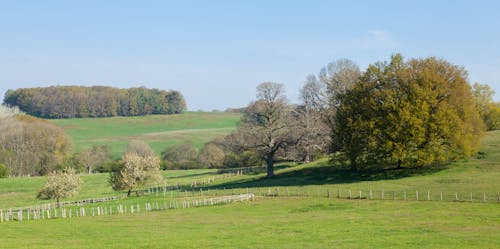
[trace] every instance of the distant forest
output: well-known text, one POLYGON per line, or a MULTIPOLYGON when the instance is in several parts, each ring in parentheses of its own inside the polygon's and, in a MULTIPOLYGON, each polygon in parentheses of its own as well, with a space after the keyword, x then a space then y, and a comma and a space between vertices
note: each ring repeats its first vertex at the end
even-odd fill
POLYGON ((24 88, 13 90, 8 90, 5 95, 4 104, 11 106, 17 106, 22 111, 35 116, 45 118, 72 118, 95 117, 128 116, 133 116, 153 114, 175 114, 184 112, 186 109, 186 104, 184 98, 180 92, 176 91, 167 91, 156 89, 149 89, 144 87, 124 89, 102 86, 94 86, 90 87, 78 86, 52 86, 41 88, 24 88))

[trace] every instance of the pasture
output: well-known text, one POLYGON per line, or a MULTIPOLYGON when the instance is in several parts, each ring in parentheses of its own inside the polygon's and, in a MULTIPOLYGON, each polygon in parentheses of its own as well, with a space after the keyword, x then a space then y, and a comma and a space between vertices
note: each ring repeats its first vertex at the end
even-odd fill
POLYGON ((195 147, 200 148, 207 142, 216 137, 225 135, 236 129, 236 125, 242 114, 221 112, 213 113, 204 112, 202 113, 188 112, 188 113, 172 115, 157 115, 126 117, 92 118, 66 119, 54 119, 48 120, 56 125, 63 128, 68 135, 72 138, 74 145, 74 151, 78 152, 95 144, 104 144, 110 146, 113 156, 118 157, 123 151, 128 143, 132 140, 141 140, 146 142, 158 153, 169 146, 186 142, 192 142, 195 147))
MULTIPOLYGON (((266 180, 263 168, 255 168, 247 174, 221 178, 209 183, 205 181, 222 175, 215 169, 164 171, 168 186, 180 186, 172 191, 88 205, 87 209, 100 207, 113 208, 119 205, 144 207, 146 203, 165 203, 190 201, 196 199, 250 192, 256 194, 255 201, 233 203, 195 208, 181 208, 99 216, 75 217, 71 219, 53 219, 5 222, 0 224, 0 232, 3 236, 1 248, 24 248, 33 244, 40 248, 277 248, 383 248, 387 247, 404 248, 496 248, 500 243, 500 204, 497 198, 500 191, 500 132, 488 132, 484 139, 479 157, 421 170, 399 171, 362 171, 359 175, 339 166, 333 166, 325 159, 303 165, 279 164, 276 178, 266 180), (416 200, 415 191, 421 193, 420 200, 416 200), (190 187, 195 181, 200 185, 195 188, 190 187), (444 192, 444 199, 440 200, 439 192, 444 192), (367 194, 373 190, 373 201, 367 194), (360 190, 364 198, 357 198, 360 190), (338 199, 338 190, 343 195, 338 199), (380 194, 385 190, 385 198, 380 194)), ((17 207, 45 203, 34 199, 36 192, 43 184, 43 177, 0 179, 0 208, 17 207)), ((119 195, 124 194, 113 192, 107 183, 107 174, 81 175, 85 185, 79 195, 70 199, 76 200, 92 197, 119 195)))

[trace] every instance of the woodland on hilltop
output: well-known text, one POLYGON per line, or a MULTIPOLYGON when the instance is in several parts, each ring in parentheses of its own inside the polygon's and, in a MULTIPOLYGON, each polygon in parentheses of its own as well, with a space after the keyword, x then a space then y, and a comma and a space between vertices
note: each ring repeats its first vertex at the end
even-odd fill
POLYGON ((13 90, 8 90, 5 95, 4 104, 10 106, 17 106, 22 111, 34 116, 45 118, 73 118, 96 117, 127 116, 133 116, 155 114, 177 114, 186 111, 186 104, 184 98, 180 92, 176 91, 166 91, 155 89, 149 89, 144 87, 124 89, 102 86, 94 86, 90 87, 78 86, 49 86, 51 87, 31 88, 24 88, 13 90))

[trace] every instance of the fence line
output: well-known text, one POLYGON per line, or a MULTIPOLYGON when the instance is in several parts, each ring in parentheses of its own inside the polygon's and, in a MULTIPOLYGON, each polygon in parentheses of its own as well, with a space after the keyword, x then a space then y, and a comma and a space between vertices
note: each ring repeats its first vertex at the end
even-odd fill
POLYGON ((253 201, 255 196, 253 193, 245 194, 208 198, 187 200, 176 200, 170 199, 170 201, 164 200, 158 200, 151 202, 131 204, 126 204, 108 205, 87 207, 83 206, 59 207, 61 208, 53 207, 46 208, 42 207, 28 210, 24 213, 23 210, 16 210, 10 209, 7 211, 0 210, 0 222, 31 220, 40 220, 61 218, 62 219, 70 219, 76 217, 84 217, 88 216, 95 217, 129 213, 131 214, 138 213, 172 209, 187 208, 194 208, 217 205, 227 204, 236 202, 253 201))
POLYGON ((262 188, 257 188, 258 195, 271 197, 282 196, 307 196, 328 197, 332 197, 344 199, 358 199, 381 200, 404 200, 427 201, 440 201, 463 202, 500 203, 500 193, 490 194, 486 192, 449 192, 425 190, 405 191, 388 191, 383 189, 378 191, 371 190, 360 190, 344 189, 338 188, 333 190, 329 188, 324 189, 318 188, 314 191, 307 189, 301 190, 299 187, 295 193, 286 187, 284 191, 278 187, 274 188, 268 187, 262 191, 262 188), (336 196, 332 194, 336 192, 336 196))

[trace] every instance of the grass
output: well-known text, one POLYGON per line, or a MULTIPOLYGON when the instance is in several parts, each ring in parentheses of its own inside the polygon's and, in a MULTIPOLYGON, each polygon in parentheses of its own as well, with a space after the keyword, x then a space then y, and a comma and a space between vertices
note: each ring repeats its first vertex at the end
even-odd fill
POLYGON ((421 170, 385 171, 369 171, 355 172, 337 167, 332 167, 328 160, 324 159, 308 164, 288 168, 278 171, 276 177, 267 179, 263 173, 252 176, 242 177, 236 181, 232 180, 218 183, 212 187, 223 188, 272 187, 287 187, 294 191, 298 188, 321 188, 362 190, 366 192, 371 189, 379 191, 383 189, 390 191, 407 191, 412 193, 416 190, 425 191, 429 190, 434 193, 442 191, 451 194, 458 192, 463 196, 471 193, 478 198, 484 192, 493 195, 500 193, 500 131, 487 132, 482 142, 480 158, 473 158, 445 165, 441 165, 421 170))
POLYGON ((205 143, 216 137, 225 135, 235 129, 241 115, 237 113, 204 113, 190 112, 188 113, 173 115, 158 115, 127 117, 93 118, 67 119, 54 119, 48 120, 56 125, 62 127, 68 135, 72 138, 74 145, 74 151, 78 152, 95 144, 104 144, 110 146, 112 154, 117 157, 122 153, 126 145, 132 140, 142 140, 148 143, 158 154, 168 146, 189 141, 198 148, 202 147, 205 143))
MULTIPOLYGON (((313 196, 257 197, 256 201, 198 208, 169 210, 97 217, 81 217, 70 220, 59 219, 40 221, 9 222, 0 224, 0 233, 3 237, 0 248, 24 248, 34 244, 39 248, 299 248, 495 248, 500 244, 500 208, 493 195, 500 192, 500 131, 487 133, 483 140, 480 157, 421 170, 405 171, 365 171, 357 173, 331 165, 325 159, 302 165, 279 165, 276 177, 268 180, 263 172, 223 179, 204 187, 204 195, 240 193, 245 192, 247 186, 252 193, 280 190, 289 189, 293 196, 296 191, 315 195, 321 191, 323 197, 313 196), (325 189, 341 189, 345 191, 351 188, 355 196, 359 190, 379 190, 393 191, 408 191, 408 200, 378 200, 326 198, 325 189), (459 192, 463 200, 471 192, 478 196, 473 202, 414 201, 414 190, 424 191, 431 190, 434 195, 440 190, 448 194, 459 192), (481 203, 483 191, 489 194, 489 203, 481 203), (211 188, 210 194, 205 188, 211 188)), ((37 189, 43 185, 43 178, 35 177, 24 179, 0 179, 0 208, 36 204, 34 197, 37 189)), ((72 199, 116 195, 106 183, 107 174, 82 175, 85 183, 81 193, 72 199)), ((169 185, 179 184, 187 186, 195 179, 205 179, 216 175, 215 169, 164 171, 169 185)), ((133 198, 95 205, 114 206, 121 204, 143 204, 147 202, 168 201, 171 196, 164 197, 160 194, 133 198)), ((180 201, 198 192, 174 193, 173 197, 180 201)))
MULTIPOLYGON (((4 209, 18 207, 22 207, 51 202, 47 200, 45 201, 36 199, 36 194, 38 190, 42 188, 45 183, 45 178, 41 177, 32 177, 30 178, 10 178, 0 179, 0 209, 4 209)), ((114 192, 108 182, 109 174, 94 174, 92 175, 81 175, 83 186, 77 195, 70 198, 66 198, 65 200, 79 200, 88 198, 92 198, 108 196, 115 196, 123 193, 114 192)), ((203 169, 199 170, 173 170, 165 171, 164 175, 168 185, 177 185, 175 184, 185 185, 190 184, 193 179, 207 178, 215 174, 217 170, 209 169, 203 169)))
POLYGON ((181 209, 134 214, 128 214, 99 217, 83 217, 66 220, 57 219, 42 221, 9 222, 0 225, 0 232, 3 238, 0 247, 7 248, 25 248, 35 244, 37 248, 388 248, 496 248, 500 243, 500 213, 497 204, 420 202, 362 201, 321 198, 264 198, 252 202, 200 208, 181 209))

